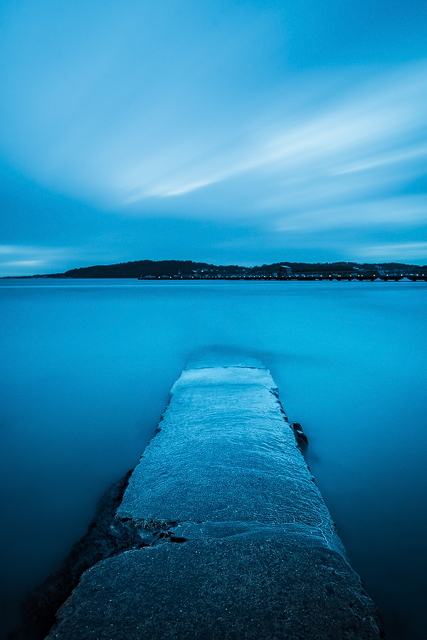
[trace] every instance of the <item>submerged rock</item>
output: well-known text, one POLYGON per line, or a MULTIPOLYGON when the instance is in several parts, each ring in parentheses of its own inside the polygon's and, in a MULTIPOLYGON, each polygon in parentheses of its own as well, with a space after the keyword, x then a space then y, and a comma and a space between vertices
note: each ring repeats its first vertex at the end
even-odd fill
POLYGON ((116 510, 120 503, 128 483, 131 472, 130 470, 123 478, 111 485, 101 499, 95 516, 89 525, 87 533, 72 548, 57 571, 48 576, 44 582, 27 594, 21 606, 24 627, 15 633, 9 638, 38 640, 44 638, 54 623, 56 613, 60 607, 70 595, 85 571, 100 561, 129 549, 136 543, 141 542, 138 534, 135 542, 135 535, 129 528, 118 522, 115 517, 116 510))

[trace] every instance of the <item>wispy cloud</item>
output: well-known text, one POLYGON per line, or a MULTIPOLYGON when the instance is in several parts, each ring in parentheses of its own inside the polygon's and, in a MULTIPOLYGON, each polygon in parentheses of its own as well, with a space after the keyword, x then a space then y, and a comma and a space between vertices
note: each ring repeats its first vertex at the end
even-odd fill
POLYGON ((409 261, 423 259, 426 263, 427 249, 427 242, 404 242, 400 243, 391 243, 377 244, 370 246, 359 247, 354 249, 355 254, 364 259, 372 259, 376 261, 398 260, 399 261, 407 260, 409 261))
POLYGON ((427 224, 427 196, 419 195, 360 201, 354 204, 343 203, 337 206, 324 209, 313 204, 311 212, 305 210, 295 213, 291 213, 277 222, 277 231, 292 231, 309 229, 313 231, 331 228, 356 228, 360 227, 369 228, 373 226, 391 227, 406 227, 427 224))
POLYGON ((0 272, 2 276, 17 276, 37 273, 43 273, 52 272, 56 269, 61 270, 61 266, 68 261, 76 258, 78 252, 75 248, 59 247, 54 248, 50 247, 37 246, 11 245, 0 245, 0 272))
MULTIPOLYGON (((165 150, 164 162, 155 173, 129 169, 118 182, 124 187, 127 181, 134 181, 132 195, 127 201, 134 202, 145 198, 181 196, 208 186, 246 175, 251 183, 258 181, 259 206, 279 207, 300 198, 301 192, 314 191, 314 197, 319 183, 328 183, 329 192, 327 198, 332 203, 338 194, 353 199, 355 189, 362 198, 364 191, 379 193, 397 181, 404 182, 423 173, 423 159, 427 159, 427 144, 419 139, 425 137, 427 118, 424 107, 427 97, 427 65, 418 65, 382 75, 373 80, 357 84, 344 95, 335 86, 335 97, 319 109, 307 105, 301 114, 292 113, 286 118, 264 125, 266 114, 257 122, 239 124, 244 131, 238 143, 227 146, 226 134, 222 148, 207 148, 205 154, 193 139, 182 155, 165 150), (266 198, 266 181, 270 194, 273 185, 274 195, 266 198), (365 173, 356 180, 349 174, 365 173), (343 176, 349 176, 343 188, 343 176)), ((310 98, 314 104, 317 96, 313 94, 310 98)))
MULTIPOLYGON (((388 153, 380 154, 369 159, 349 164, 341 167, 335 170, 336 175, 360 172, 369 170, 384 166, 398 163, 402 163, 413 160, 418 160, 427 157, 427 146, 424 144, 400 151, 388 153)), ((423 168, 420 166, 420 172, 423 172, 423 168)))
MULTIPOLYGON (((327 73, 323 70, 284 75, 280 83, 260 97, 231 95, 231 90, 213 71, 216 63, 220 69, 225 62, 217 51, 210 60, 212 42, 201 44, 202 63, 207 63, 208 77, 191 57, 191 67, 186 68, 188 51, 176 52, 175 64, 186 73, 179 78, 168 69, 161 85, 157 79, 131 87, 120 77, 116 94, 109 84, 115 73, 113 53, 123 56, 123 37, 130 25, 122 21, 122 36, 114 36, 110 51, 91 57, 85 67, 82 58, 75 59, 68 76, 50 72, 42 93, 30 78, 26 86, 20 80, 18 93, 9 90, 4 115, 15 125, 7 128, 6 146, 11 148, 16 161, 47 186, 115 210, 128 208, 145 216, 156 199, 171 214, 181 215, 181 201, 185 200, 192 215, 242 217, 253 211, 282 214, 286 206, 304 205, 308 213, 320 205, 322 209, 357 198, 382 197, 421 174, 427 154, 426 132, 427 66, 426 61, 389 70, 338 69, 327 73), (210 209, 208 192, 214 185, 216 194, 215 205, 210 209), (236 184, 233 207, 229 207, 230 183, 236 184), (10 97, 16 94, 21 98, 15 114, 10 97)), ((228 46, 230 54, 248 57, 252 41, 237 30, 235 39, 228 46)), ((151 69, 144 60, 139 71, 132 67, 132 76, 136 82, 157 71, 157 61, 151 69)), ((12 84, 7 76, 5 86, 12 84)))

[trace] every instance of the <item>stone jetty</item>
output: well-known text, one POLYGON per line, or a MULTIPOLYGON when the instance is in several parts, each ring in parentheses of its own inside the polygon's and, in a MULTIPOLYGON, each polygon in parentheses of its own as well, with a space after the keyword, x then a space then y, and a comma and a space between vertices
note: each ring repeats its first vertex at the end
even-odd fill
POLYGON ((171 399, 155 434, 133 472, 116 515, 117 526, 128 528, 139 542, 130 549, 99 562, 85 572, 76 588, 57 614, 57 621, 47 640, 118 640, 251 639, 328 640, 376 639, 383 636, 376 607, 363 588, 359 576, 352 570, 327 508, 301 452, 278 397, 278 391, 268 370, 250 357, 216 362, 201 360, 187 367, 171 390, 171 399))

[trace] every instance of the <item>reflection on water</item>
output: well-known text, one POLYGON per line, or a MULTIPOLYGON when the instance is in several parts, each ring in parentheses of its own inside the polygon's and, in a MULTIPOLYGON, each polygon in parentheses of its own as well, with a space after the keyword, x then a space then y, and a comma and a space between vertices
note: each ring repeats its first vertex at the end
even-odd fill
POLYGON ((0 363, 0 469, 2 526, 0 530, 2 635, 16 622, 16 604, 26 591, 54 569, 75 540, 82 536, 104 489, 137 462, 167 402, 169 390, 190 357, 205 348, 237 349, 262 360, 272 373, 289 417, 302 423, 309 438, 308 460, 354 565, 383 614, 389 638, 424 639, 424 605, 427 595, 427 511, 427 477, 425 473, 427 346, 426 340, 427 284, 419 283, 178 282, 5 280, 0 282, 0 337, 3 353, 0 363))

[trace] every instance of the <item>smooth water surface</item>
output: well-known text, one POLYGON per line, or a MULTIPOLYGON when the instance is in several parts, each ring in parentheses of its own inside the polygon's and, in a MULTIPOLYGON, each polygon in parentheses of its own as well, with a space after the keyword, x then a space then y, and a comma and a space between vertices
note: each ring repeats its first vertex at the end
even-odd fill
POLYGON ((211 347, 236 350, 260 359, 270 369, 289 419, 300 421, 310 440, 307 458, 352 562, 384 616, 389 639, 424 639, 424 604, 427 598, 427 477, 424 458, 427 450, 426 414, 427 344, 427 284, 406 282, 150 282, 123 280, 0 280, 0 420, 1 596, 2 638, 18 621, 16 607, 25 592, 56 568, 73 543, 84 534, 98 500, 108 485, 136 464, 167 403, 169 391, 188 360, 211 347))

